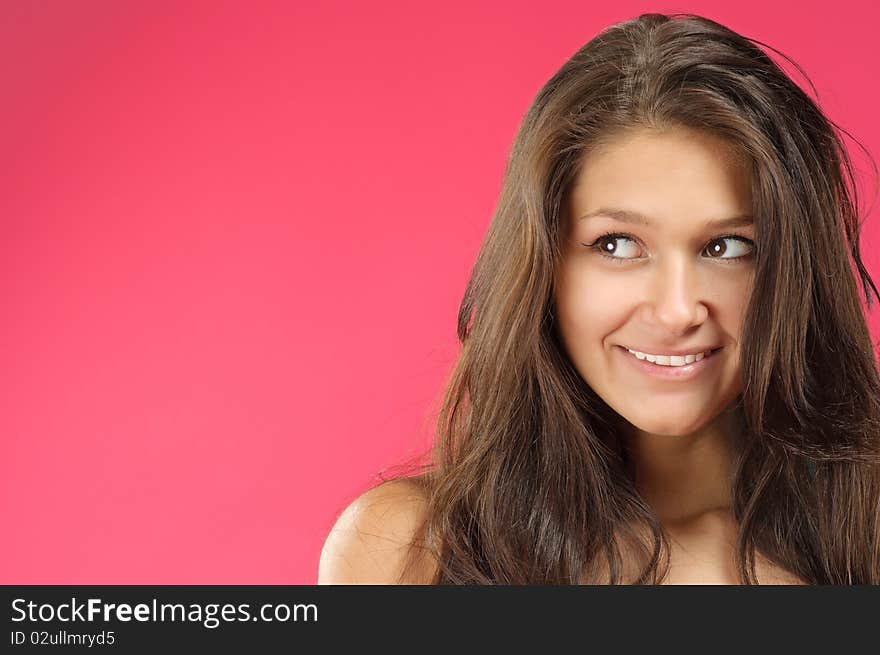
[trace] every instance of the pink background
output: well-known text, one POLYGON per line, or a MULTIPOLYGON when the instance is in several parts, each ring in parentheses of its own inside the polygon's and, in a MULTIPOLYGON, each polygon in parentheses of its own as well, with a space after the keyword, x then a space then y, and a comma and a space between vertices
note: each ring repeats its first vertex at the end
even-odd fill
MULTIPOLYGON (((510 143, 528 104, 548 77, 599 29, 645 11, 694 11, 781 49, 801 64, 816 84, 824 110, 879 156, 876 30, 880 13, 874 2, 809 3, 727 2, 448 2, 425 8, 422 3, 168 2, 17 2, 0 4, 0 62, 4 101, 0 107, 0 303, 0 482, 2 486, 0 583, 314 584, 321 544, 336 515, 380 470, 418 454, 427 445, 444 379, 454 360, 456 310, 475 254, 494 207, 510 143)), ((865 229, 863 249, 870 272, 880 281, 877 211, 865 229)), ((864 205, 870 204, 874 182, 863 175, 864 205)), ((863 155, 853 149, 860 171, 869 171, 863 155)), ((872 334, 878 339, 877 312, 872 312, 872 334)))

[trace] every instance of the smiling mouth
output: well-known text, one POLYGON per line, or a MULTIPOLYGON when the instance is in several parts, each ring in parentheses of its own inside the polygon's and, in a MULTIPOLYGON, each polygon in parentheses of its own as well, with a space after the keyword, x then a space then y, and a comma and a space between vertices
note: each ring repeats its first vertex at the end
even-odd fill
MULTIPOLYGON (((709 353, 713 353, 723 348, 720 345, 719 347, 709 348, 705 350, 698 352, 709 353)), ((619 345, 619 347, 629 351, 629 350, 636 351, 636 349, 629 347, 625 345, 619 345)), ((693 352, 687 354, 697 354, 698 350, 693 352)), ((660 355, 667 356, 672 356, 662 353, 660 355)), ((648 354, 654 354, 652 353, 645 353, 648 354)))
MULTIPOLYGON (((677 365, 663 364, 659 364, 654 361, 653 362, 649 360, 647 355, 644 357, 637 357, 632 350, 625 346, 619 346, 626 354, 641 362, 663 368, 670 368, 675 369, 689 366, 700 361, 705 360, 710 358, 719 351, 723 349, 723 347, 718 347, 702 352, 705 353, 700 359, 693 362, 677 365)), ((668 359, 671 355, 661 355, 668 359)), ((651 358, 656 358, 656 355, 650 355, 651 358)))

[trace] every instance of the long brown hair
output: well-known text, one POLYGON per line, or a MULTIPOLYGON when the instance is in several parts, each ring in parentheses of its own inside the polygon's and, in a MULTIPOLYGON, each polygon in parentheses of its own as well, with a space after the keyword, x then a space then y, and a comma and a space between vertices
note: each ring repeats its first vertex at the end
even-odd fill
POLYGON ((649 14, 607 28, 576 52, 538 92, 519 129, 506 166, 500 198, 465 291, 458 315, 459 357, 443 397, 432 460, 426 472, 412 478, 424 486, 428 513, 413 545, 429 549, 438 565, 434 583, 545 584, 596 582, 659 583, 668 572, 669 538, 628 475, 626 450, 620 436, 621 419, 578 375, 559 340, 553 305, 554 273, 561 256, 561 224, 571 183, 586 152, 628 127, 686 126, 722 136, 750 162, 757 239, 754 288, 743 327, 741 362, 744 389, 737 403, 744 419, 732 489, 732 510, 740 528, 735 557, 743 584, 756 584, 755 551, 811 584, 880 584, 880 379, 859 288, 869 309, 877 288, 861 261, 859 211, 851 163, 838 128, 756 43, 777 51, 701 16, 649 14))

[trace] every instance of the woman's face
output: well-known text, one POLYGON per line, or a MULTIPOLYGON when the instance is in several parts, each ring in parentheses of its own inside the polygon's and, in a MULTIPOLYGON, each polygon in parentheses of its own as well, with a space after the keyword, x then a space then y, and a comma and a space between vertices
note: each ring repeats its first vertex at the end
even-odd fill
POLYGON ((567 352, 582 377, 601 398, 635 428, 657 435, 688 435, 707 425, 722 413, 741 392, 740 333, 754 278, 754 225, 738 220, 722 226, 718 221, 751 216, 750 172, 722 139, 681 127, 664 131, 632 130, 586 157, 572 188, 563 227, 563 257, 556 275, 555 303, 560 333, 567 352), (713 348, 722 348, 702 361, 682 368, 660 366, 663 362, 678 363, 678 358, 652 362, 629 353, 627 348, 651 355, 693 354, 713 348))

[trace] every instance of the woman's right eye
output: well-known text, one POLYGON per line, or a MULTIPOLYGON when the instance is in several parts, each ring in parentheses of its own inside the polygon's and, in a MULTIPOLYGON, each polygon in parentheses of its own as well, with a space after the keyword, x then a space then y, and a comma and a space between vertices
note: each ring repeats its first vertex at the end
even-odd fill
POLYGON ((626 248, 623 248, 623 256, 621 256, 621 247, 618 242, 625 242, 636 243, 629 235, 614 233, 609 233, 601 236, 588 246, 592 249, 597 251, 602 255, 617 262, 623 262, 638 258, 637 249, 630 248, 637 251, 632 252, 627 255, 626 248))

